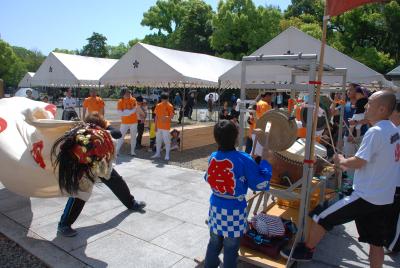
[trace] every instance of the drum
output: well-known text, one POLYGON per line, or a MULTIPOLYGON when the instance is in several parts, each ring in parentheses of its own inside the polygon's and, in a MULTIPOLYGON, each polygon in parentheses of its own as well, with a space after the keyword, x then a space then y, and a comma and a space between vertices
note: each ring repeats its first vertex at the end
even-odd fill
POLYGON ((260 129, 269 133, 269 142, 268 146, 269 150, 276 151, 282 151, 288 149, 296 141, 297 137, 297 126, 294 118, 291 118, 287 112, 280 110, 270 110, 264 114, 261 118, 257 120, 256 125, 256 129, 260 129), (269 129, 267 129, 268 123, 270 123, 269 129))
MULTIPOLYGON (((272 175, 271 182, 276 184, 288 186, 291 184, 283 177, 287 177, 292 184, 302 178, 303 172, 303 166, 305 151, 305 139, 299 139, 288 149, 283 151, 275 152, 270 152, 268 155, 267 160, 271 163, 273 172, 272 171, 272 175)), ((327 151, 325 147, 319 143, 315 143, 315 147, 316 161, 316 165, 314 166, 315 174, 317 175, 322 171, 326 164, 325 162, 319 159, 319 157, 325 158, 327 155, 327 151)))

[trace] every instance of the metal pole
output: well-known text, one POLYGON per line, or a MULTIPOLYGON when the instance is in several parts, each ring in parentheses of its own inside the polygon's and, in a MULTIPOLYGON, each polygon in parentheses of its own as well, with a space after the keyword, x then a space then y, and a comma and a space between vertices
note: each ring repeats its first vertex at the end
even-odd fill
POLYGON ((78 107, 79 117, 83 117, 81 118, 83 122, 84 119, 83 116, 81 113, 81 105, 83 105, 83 100, 81 103, 80 100, 80 96, 79 98, 80 92, 80 87, 78 82, 77 92, 76 90, 78 102, 78 107))
MULTIPOLYGON (((346 74, 343 75, 342 88, 342 101, 343 101, 341 105, 339 123, 338 138, 338 142, 337 146, 339 149, 339 151, 343 152, 343 133, 344 113, 345 109, 346 91, 347 72, 346 70, 346 74)), ((342 172, 338 172, 337 179, 337 185, 338 189, 341 189, 342 185, 342 172)))
POLYGON ((243 151, 243 143, 244 135, 245 119, 244 121, 245 114, 246 88, 246 61, 242 60, 241 65, 241 85, 240 98, 241 100, 239 109, 240 111, 239 126, 240 124, 239 133, 239 150, 243 151))
MULTIPOLYGON (((184 127, 185 115, 184 111, 185 103, 185 98, 186 92, 185 83, 184 85, 183 92, 182 105, 183 109, 182 110, 183 113, 181 125, 181 137, 180 150, 183 151, 183 145, 184 131, 184 127)), ((180 111, 180 110, 179 110, 178 115, 179 117, 180 111)))
MULTIPOLYGON (((309 83, 308 97, 309 97, 307 117, 307 131, 305 151, 305 162, 303 168, 303 175, 302 179, 303 181, 301 191, 301 199, 299 211, 299 233, 301 242, 305 241, 305 237, 307 229, 307 222, 306 217, 308 213, 310 194, 313 176, 314 175, 313 164, 312 162, 314 158, 314 149, 313 151, 315 137, 312 130, 314 126, 313 123, 313 109, 318 109, 318 107, 314 107, 315 96, 314 92, 315 86, 309 83)), ((316 64, 314 61, 310 66, 309 77, 309 81, 314 81, 316 73, 316 64)))

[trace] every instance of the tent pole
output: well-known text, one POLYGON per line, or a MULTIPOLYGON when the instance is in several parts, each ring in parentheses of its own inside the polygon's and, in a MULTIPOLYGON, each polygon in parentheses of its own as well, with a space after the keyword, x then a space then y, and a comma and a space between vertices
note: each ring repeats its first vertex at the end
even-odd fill
POLYGON ((243 151, 244 128, 245 122, 244 118, 245 116, 245 107, 246 96, 245 92, 246 88, 246 61, 242 60, 241 69, 241 85, 240 98, 241 100, 239 108, 240 112, 239 123, 240 128, 239 129, 239 151, 243 151))
POLYGON ((82 121, 84 120, 83 115, 81 112, 81 105, 83 105, 83 102, 80 101, 80 91, 79 82, 78 85, 76 92, 77 94, 78 105, 79 117, 81 117, 82 121))
MULTIPOLYGON (((344 117, 345 103, 342 103, 341 105, 340 114, 339 125, 337 146, 339 150, 339 151, 343 151, 343 127, 344 117)), ((346 74, 343 75, 342 88, 341 100, 345 101, 346 97, 346 86, 347 76, 347 72, 346 70, 346 74)), ((342 185, 342 172, 338 172, 337 181, 337 185, 338 189, 341 189, 342 185)))
MULTIPOLYGON (((184 131, 184 127, 185 117, 184 110, 183 108, 183 113, 181 125, 181 137, 180 150, 183 151, 183 143, 184 131)), ((186 87, 184 83, 183 85, 183 94, 182 103, 183 107, 185 107, 185 103, 186 87)), ((180 109, 178 113, 179 115, 180 111, 180 109)))
POLYGON ((218 123, 220 118, 219 114, 221 113, 221 82, 219 78, 218 83, 218 112, 217 121, 218 123))

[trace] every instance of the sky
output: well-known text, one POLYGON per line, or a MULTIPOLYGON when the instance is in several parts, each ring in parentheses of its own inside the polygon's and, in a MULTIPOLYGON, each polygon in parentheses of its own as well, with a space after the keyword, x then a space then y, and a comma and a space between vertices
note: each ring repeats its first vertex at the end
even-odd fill
MULTIPOLYGON (((91 36, 94 31, 106 35, 108 45, 116 45, 122 42, 126 43, 135 38, 143 38, 146 34, 151 33, 149 28, 140 25, 143 15, 151 6, 155 4, 156 0, 77 0, 1 0, 0 31, 0 38, 12 45, 38 50, 46 55, 55 48, 74 49, 81 49, 87 42, 87 38, 91 36)), ((290 0, 252 0, 257 5, 271 5, 278 6, 284 11, 290 3, 290 0)), ((216 10, 219 0, 204 0, 216 10)))

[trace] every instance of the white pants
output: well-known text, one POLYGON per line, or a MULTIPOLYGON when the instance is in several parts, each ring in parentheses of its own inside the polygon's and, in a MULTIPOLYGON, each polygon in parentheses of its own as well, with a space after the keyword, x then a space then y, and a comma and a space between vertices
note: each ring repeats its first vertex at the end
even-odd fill
POLYGON ((137 123, 133 124, 121 124, 120 129, 122 136, 118 141, 116 151, 118 155, 119 152, 121 147, 124 142, 124 138, 129 128, 130 132, 131 138, 131 154, 135 153, 136 142, 137 130, 137 123))
POLYGON ((161 149, 163 141, 164 142, 166 151, 166 157, 168 157, 169 159, 171 141, 170 134, 169 130, 158 129, 156 133, 156 155, 160 155, 161 153, 161 149))

